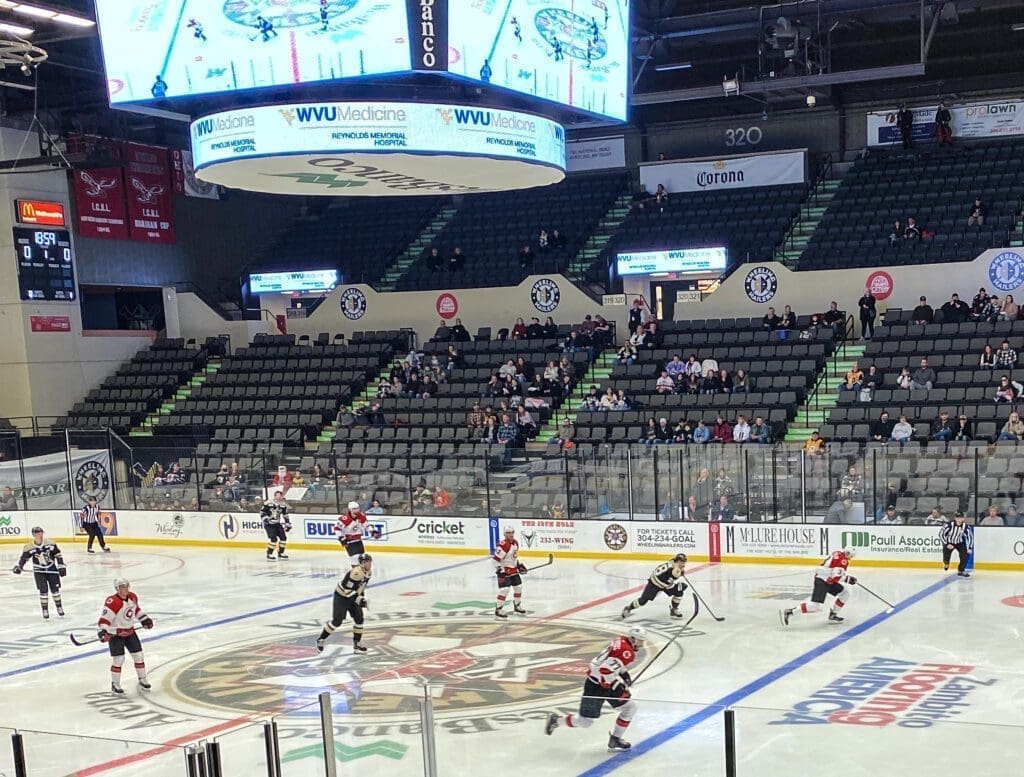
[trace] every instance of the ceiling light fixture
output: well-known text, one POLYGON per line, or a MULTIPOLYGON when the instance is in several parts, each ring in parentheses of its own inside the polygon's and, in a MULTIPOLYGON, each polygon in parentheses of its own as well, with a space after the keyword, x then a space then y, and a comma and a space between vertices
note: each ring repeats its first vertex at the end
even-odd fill
POLYGON ((57 16, 58 12, 48 9, 32 5, 22 3, 14 6, 12 10, 16 13, 47 19, 57 16))
POLYGON ((65 13, 59 13, 53 17, 53 21, 79 27, 92 27, 96 25, 95 21, 65 13))
POLYGON ((689 62, 682 63, 659 65, 654 68, 658 72, 663 72, 679 70, 691 69, 693 63, 689 62))
POLYGON ((33 29, 6 22, 0 22, 0 31, 12 33, 12 34, 24 37, 33 34, 34 30, 33 29))
POLYGON ((1011 26, 1011 30, 1017 32, 1024 31, 1024 23, 1016 23, 1011 26))

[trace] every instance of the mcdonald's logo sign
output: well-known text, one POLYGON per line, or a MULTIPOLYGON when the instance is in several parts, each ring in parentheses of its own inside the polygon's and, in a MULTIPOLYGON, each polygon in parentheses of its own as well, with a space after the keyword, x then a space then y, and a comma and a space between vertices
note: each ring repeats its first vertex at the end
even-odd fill
POLYGON ((64 206, 60 203, 54 202, 31 200, 20 200, 15 200, 18 222, 25 224, 62 227, 66 225, 64 206))

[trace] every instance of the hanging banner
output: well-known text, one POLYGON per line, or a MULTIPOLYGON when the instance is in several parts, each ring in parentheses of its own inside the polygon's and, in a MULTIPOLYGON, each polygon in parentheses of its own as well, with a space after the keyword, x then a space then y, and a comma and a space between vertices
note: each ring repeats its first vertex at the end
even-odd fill
POLYGON ((27 491, 28 508, 34 510, 63 509, 79 509, 90 496, 95 497, 101 507, 109 506, 110 488, 112 483, 109 454, 106 450, 77 450, 72 453, 70 471, 66 454, 62 452, 15 461, 0 462, 0 483, 11 486, 20 509, 25 506, 24 495, 27 491), (24 472, 24 487, 22 487, 22 472, 24 472), (72 481, 69 488, 69 474, 72 481))
MULTIPOLYGON (((951 115, 951 126, 954 138, 987 138, 1020 135, 1024 134, 1024 101, 1010 100, 988 103, 975 103, 948 107, 951 115)), ((867 113, 867 134, 869 147, 902 143, 902 138, 897 122, 897 110, 867 113)), ((913 139, 918 142, 934 139, 935 116, 938 105, 913 107, 913 139)))
POLYGON ((171 192, 171 183, 169 153, 166 148, 125 142, 126 167, 124 172, 128 207, 130 239, 141 242, 169 244, 175 242, 171 192))
POLYGON ((626 166, 625 147, 624 137, 601 138, 571 141, 566 143, 567 163, 566 167, 567 173, 601 169, 622 168, 626 166))
POLYGON ((200 198, 220 200, 218 186, 200 180, 195 177, 192 154, 190 150, 178 149, 171 149, 171 162, 174 181, 174 190, 177 194, 200 198))
POLYGON ((800 150, 747 156, 736 156, 717 159, 712 158, 677 162, 648 163, 640 165, 641 182, 648 193, 654 193, 660 183, 671 193, 713 191, 802 183, 806 182, 806 150, 800 150))
POLYGON ((111 167, 75 171, 73 177, 76 211, 76 226, 78 234, 84 237, 127 240, 129 238, 123 172, 120 168, 111 167))

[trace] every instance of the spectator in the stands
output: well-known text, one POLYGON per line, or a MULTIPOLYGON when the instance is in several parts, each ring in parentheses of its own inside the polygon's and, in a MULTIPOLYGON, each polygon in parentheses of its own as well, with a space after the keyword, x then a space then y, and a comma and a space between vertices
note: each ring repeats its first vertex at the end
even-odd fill
POLYGON ((544 337, 544 330, 538 317, 534 316, 526 329, 526 339, 540 339, 544 337))
POLYGON ((863 295, 858 301, 859 314, 861 325, 861 335, 862 339, 872 339, 874 331, 874 325, 877 315, 877 300, 870 289, 866 289, 863 295))
POLYGON ((833 502, 828 509, 823 519, 823 523, 828 524, 844 524, 849 522, 849 513, 852 506, 852 500, 848 499, 838 499, 833 502))
POLYGON ((997 365, 998 355, 991 345, 991 344, 986 343, 981 354, 979 361, 979 368, 994 369, 997 365))
POLYGON ((557 436, 553 440, 562 448, 570 447, 574 442, 576 434, 576 429, 571 419, 567 415, 562 421, 557 432, 557 436))
POLYGON ((339 408, 336 418, 336 426, 340 429, 345 429, 353 427, 355 425, 357 420, 354 414, 350 411, 348 405, 342 404, 339 408))
POLYGON ((885 513, 877 520, 877 525, 903 525, 904 522, 902 518, 897 512, 895 504, 886 505, 885 513))
POLYGON ((927 304, 926 297, 922 295, 919 299, 919 303, 912 312, 911 318, 914 324, 927 324, 932 323, 934 316, 934 312, 931 306, 927 304))
POLYGON ((618 410, 630 410, 630 405, 625 393, 625 390, 620 388, 616 392, 615 397, 615 401, 611 409, 618 410))
POLYGON ((518 263, 522 270, 530 270, 534 265, 536 256, 530 245, 526 244, 520 249, 518 256, 518 263))
POLYGON ((805 442, 803 448, 805 455, 813 457, 818 457, 823 454, 825 441, 820 435, 819 430, 814 430, 809 438, 805 442))
POLYGON ((718 378, 720 386, 719 392, 728 394, 733 392, 734 386, 733 380, 728 371, 724 369, 721 369, 718 374, 718 378))
POLYGON ((888 236, 888 239, 890 246, 895 247, 900 243, 903 238, 903 224, 898 220, 894 221, 890 232, 888 236))
POLYGON ((946 523, 948 519, 938 504, 930 509, 930 512, 923 519, 923 524, 930 526, 940 526, 946 523))
POLYGON ((701 386, 701 394, 718 394, 721 390, 721 382, 718 373, 711 369, 708 369, 703 379, 701 386))
POLYGON ((486 416, 478 402, 473 405, 472 409, 468 412, 466 425, 472 435, 484 426, 486 420, 486 416))
POLYGON ((901 371, 896 380, 897 386, 902 389, 910 390, 913 381, 912 378, 909 367, 904 367, 901 371))
POLYGON ((864 375, 862 381, 862 390, 867 389, 872 393, 876 390, 881 388, 884 384, 884 375, 878 369, 876 365, 872 364, 864 375))
POLYGON ((911 390, 925 390, 930 391, 935 385, 937 378, 935 370, 930 367, 926 358, 921 358, 918 369, 912 373, 911 390))
POLYGON ((693 431, 693 442, 697 444, 705 444, 709 442, 711 438, 711 431, 702 419, 700 419, 693 431))
POLYGON ((1002 375, 995 390, 994 400, 997 404, 1002 403, 1014 404, 1021 391, 1021 384, 1010 380, 1009 375, 1002 375))
POLYGON ((901 104, 897 112, 897 123, 901 137, 903 150, 907 150, 913 148, 913 136, 914 114, 905 104, 901 104))
POLYGON ((687 373, 685 379, 680 382, 679 393, 684 393, 690 395, 695 395, 700 394, 702 390, 703 379, 698 373, 687 373))
POLYGON ((697 358, 696 354, 691 353, 686 363, 686 369, 688 374, 696 375, 698 377, 703 377, 703 372, 701 363, 697 358))
POLYGON ((519 439, 524 441, 535 437, 538 431, 537 423, 531 414, 524 405, 519 405, 516 409, 516 424, 519 429, 519 439))
POLYGON ((485 414, 485 420, 483 426, 478 429, 475 433, 471 435, 471 438, 486 443, 493 443, 497 442, 497 435, 498 423, 496 417, 492 414, 485 414))
POLYGON ((542 228, 538 236, 538 250, 542 253, 546 253, 549 248, 549 236, 547 230, 542 228))
MULTIPOLYGON (((457 342, 469 342, 471 339, 470 334, 466 327, 462 323, 461 318, 456 318, 455 323, 451 329, 451 340, 457 342)), ((447 352, 451 353, 454 347, 450 346, 447 352)))
POLYGON ((571 379, 575 376, 575 371, 572 364, 566 356, 562 356, 559 362, 559 369, 562 375, 571 379))
POLYGON ((989 300, 990 296, 985 287, 980 287, 978 293, 973 297, 971 311, 974 316, 980 315, 980 313, 984 306, 989 300))
POLYGON ((701 508, 698 504, 696 496, 690 495, 687 499, 687 503, 683 507, 683 521, 702 521, 708 518, 708 511, 707 507, 701 508))
POLYGON ((520 356, 516 358, 515 364, 517 380, 521 383, 526 383, 532 380, 535 371, 532 366, 527 362, 523 356, 520 356))
POLYGON ((733 428, 733 441, 737 443, 745 443, 751 441, 751 427, 743 415, 738 415, 736 423, 733 428))
POLYGON ((819 314, 813 313, 810 318, 808 325, 805 329, 801 331, 800 336, 801 340, 813 340, 817 338, 818 334, 822 327, 822 320, 819 314))
POLYGON ((980 526, 1005 526, 1005 522, 999 512, 998 508, 994 505, 990 505, 982 516, 978 524, 980 526))
POLYGON ((920 227, 918 225, 914 217, 909 217, 903 232, 903 240, 915 240, 920 241, 922 236, 920 227))
POLYGON ((1004 517, 1004 525, 1010 527, 1018 527, 1024 524, 1024 517, 1020 514, 1016 505, 1012 503, 1006 507, 1008 508, 1004 517))
POLYGON ((1020 308, 1014 301, 1012 294, 1007 294, 1004 298, 997 317, 999 320, 1012 321, 1017 320, 1020 308))
POLYGON ((630 365, 634 363, 638 356, 638 350, 631 340, 627 338, 623 343, 622 347, 617 351, 617 360, 619 364, 626 365, 630 365))
POLYGON ((558 333, 558 327, 551 316, 548 316, 543 326, 543 333, 545 337, 552 338, 557 337, 558 333))
POLYGON ((891 437, 891 441, 902 445, 911 440, 914 433, 914 427, 908 421, 906 416, 901 413, 897 422, 893 427, 891 437))
POLYGON ((446 511, 451 507, 452 502, 450 493, 439 485, 435 485, 433 492, 433 500, 432 504, 435 509, 446 511))
POLYGON ((511 460, 512 451, 516 444, 518 437, 518 428, 516 424, 512 422, 511 416, 507 413, 503 413, 501 417, 501 423, 497 429, 495 439, 497 444, 503 446, 503 457, 506 464, 511 460))
POLYGON ((717 522, 730 522, 735 520, 735 513, 729 502, 727 495, 721 495, 717 504, 712 510, 709 520, 717 522))
POLYGON ((1003 340, 1000 350, 996 354, 996 363, 999 368, 1011 370, 1016 367, 1018 359, 1016 351, 1010 347, 1008 340, 1003 340))
POLYGON ((693 440, 693 426, 688 419, 680 419, 674 428, 673 433, 673 441, 682 444, 690 444, 693 440))
POLYGON ((365 513, 369 515, 381 515, 385 513, 385 510, 379 499, 374 498, 371 503, 370 507, 366 509, 365 513))
POLYGON ((525 339, 526 335, 526 325, 522 317, 518 317, 516 320, 510 333, 510 337, 514 340, 525 339))
POLYGON ((939 414, 933 421, 930 428, 930 439, 936 441, 949 442, 953 437, 955 432, 954 423, 946 410, 942 410, 939 414))
POLYGON ((555 394, 561 384, 561 376, 557 361, 553 360, 549 360, 543 371, 543 378, 545 390, 550 393, 555 394))
POLYGON ((448 260, 448 267, 449 271, 454 272, 460 271, 463 269, 465 262, 465 256, 463 253, 462 248, 457 246, 454 249, 448 260))
POLYGON ((555 250, 561 249, 565 247, 566 243, 565 239, 558 229, 553 229, 549 237, 549 244, 552 249, 555 250))
POLYGON ((771 427, 764 420, 762 416, 756 416, 754 422, 750 427, 750 442, 762 445, 769 445, 772 441, 772 434, 771 427))
POLYGON ((653 416, 648 418, 643 431, 643 435, 639 441, 649 446, 653 445, 657 435, 657 422, 653 416))
POLYGON ((839 489, 839 494, 840 498, 847 498, 857 501, 862 501, 864 490, 863 478, 855 465, 851 465, 841 479, 839 489))
POLYGON ((662 184, 659 183, 656 190, 654 197, 656 203, 660 208, 663 213, 664 207, 668 204, 669 198, 669 194, 666 187, 662 184))
POLYGON ((951 126, 951 113, 941 100, 935 114, 935 134, 938 146, 952 144, 953 140, 953 134, 951 126))
POLYGON ((679 354, 675 354, 670 361, 665 364, 665 370, 674 380, 678 380, 681 375, 685 375, 686 371, 686 363, 683 362, 679 354))
POLYGON ((17 510, 20 509, 16 498, 11 487, 9 486, 4 486, 0 497, 0 510, 7 511, 17 510))
POLYGON ((973 430, 971 422, 966 415, 960 415, 954 427, 954 441, 961 442, 970 442, 973 438, 973 430))
POLYGON ((733 426, 719 413, 712 430, 712 441, 729 443, 733 441, 733 426))
POLYGON ((667 444, 672 442, 674 437, 674 431, 672 427, 669 423, 667 417, 660 417, 655 429, 655 433, 654 444, 667 444))
POLYGON ((383 376, 378 383, 376 391, 376 397, 383 399, 398 395, 404 395, 404 391, 394 392, 395 383, 399 387, 403 386, 397 377, 390 382, 383 376))
POLYGON ((549 393, 548 384, 546 384, 541 373, 535 373, 526 387, 525 394, 531 397, 542 397, 549 393))
POLYGON ((602 348, 606 347, 612 343, 612 337, 613 335, 611 323, 601 314, 597 314, 593 320, 593 332, 591 336, 594 344, 602 348))
POLYGON ((485 386, 482 392, 482 396, 493 399, 502 396, 503 380, 497 375, 492 375, 485 386))
POLYGON ((987 215, 987 208, 980 198, 975 199, 969 210, 969 214, 967 222, 968 226, 983 226, 987 215))
POLYGON ((789 304, 784 306, 784 311, 779 324, 779 329, 795 330, 797 326, 797 316, 789 304))
POLYGON ((675 382, 669 374, 667 370, 662 370, 655 383, 655 389, 658 394, 671 394, 675 393, 675 382))
POLYGON ((634 332, 637 328, 642 326, 644 322, 644 309, 642 299, 635 298, 632 306, 628 312, 627 323, 629 332, 634 332))
POLYGON ((824 313, 823 319, 826 325, 830 326, 835 334, 840 334, 842 330, 844 322, 844 315, 839 309, 836 301, 831 300, 829 310, 824 313))
POLYGON ((1024 439, 1024 423, 1017 412, 1012 411, 1000 431, 997 440, 1004 441, 1019 441, 1024 439))
POLYGON ((647 328, 640 326, 633 332, 628 341, 633 344, 638 350, 653 347, 653 337, 647 328))
POLYGON ((740 368, 731 379, 732 383, 731 389, 732 393, 738 393, 749 394, 750 390, 753 386, 753 382, 744 369, 740 368))
POLYGON ((886 443, 891 440, 894 424, 891 420, 888 412, 883 410, 878 419, 873 422, 869 428, 869 441, 886 443))
POLYGON ((375 400, 368 406, 361 407, 361 413, 366 424, 373 426, 385 426, 385 420, 383 410, 380 402, 375 400))
POLYGON ((762 320, 762 328, 768 331, 773 331, 779 328, 781 321, 780 317, 777 315, 774 307, 769 307, 768 311, 764 316, 762 320))
MULTIPOLYGON (((964 323, 972 316, 972 308, 960 299, 958 294, 954 293, 949 300, 940 307, 944 323, 964 323)), ((978 310, 979 314, 981 309, 979 306, 978 310)))
POLYGON ((864 377, 863 371, 860 367, 858 362, 854 361, 845 376, 844 381, 839 387, 840 392, 852 392, 856 393, 861 390, 864 377))
POLYGON ((991 295, 987 303, 983 306, 977 320, 990 323, 994 323, 998 318, 1001 306, 997 295, 991 295))
POLYGON ((436 246, 430 250, 426 260, 427 267, 432 271, 440 270, 443 262, 443 259, 438 248, 436 246))

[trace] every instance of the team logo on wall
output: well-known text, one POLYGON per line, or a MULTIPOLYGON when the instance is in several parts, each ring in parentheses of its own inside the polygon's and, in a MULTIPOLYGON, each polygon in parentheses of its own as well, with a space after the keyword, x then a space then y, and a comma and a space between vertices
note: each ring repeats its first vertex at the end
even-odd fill
POLYGON ((628 535, 626 529, 618 524, 612 523, 607 526, 604 532, 603 536, 606 546, 612 550, 617 551, 624 549, 628 541, 628 535))
POLYGON ((744 284, 745 292, 750 300, 759 304, 767 302, 775 296, 778 288, 778 278, 773 270, 764 266, 759 266, 750 270, 745 277, 744 284))
POLYGON ((108 471, 99 461, 88 461, 80 467, 75 475, 75 488, 81 499, 86 500, 93 497, 101 504, 110 487, 108 471))
POLYGON ((531 300, 535 308, 542 313, 551 313, 557 308, 560 302, 560 289, 558 285, 554 280, 547 278, 543 278, 534 283, 531 290, 531 300))
POLYGON ((356 287, 350 287, 343 291, 340 298, 340 307, 345 317, 351 320, 359 320, 365 315, 367 308, 367 299, 364 293, 356 287))
POLYGON ((989 268, 989 278, 993 286, 1002 291, 1007 292, 1015 290, 1024 283, 1024 257, 1014 251, 1006 251, 997 255, 992 261, 989 268))

